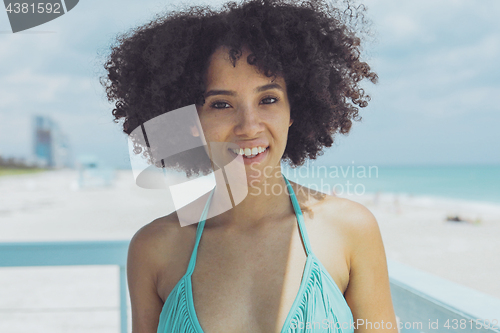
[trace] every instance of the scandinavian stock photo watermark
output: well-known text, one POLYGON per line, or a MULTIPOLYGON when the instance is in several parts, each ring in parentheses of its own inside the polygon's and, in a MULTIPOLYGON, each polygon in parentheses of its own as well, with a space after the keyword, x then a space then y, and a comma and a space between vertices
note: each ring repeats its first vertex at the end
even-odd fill
MULTIPOLYGON (((398 330, 414 330, 421 331, 425 329, 430 330, 454 330, 473 330, 490 329, 499 330, 499 323, 498 319, 494 319, 490 320, 486 319, 448 319, 444 321, 437 319, 434 320, 430 319, 426 322, 416 321, 411 322, 399 321, 398 320, 397 325, 398 330)), ((336 320, 329 320, 325 319, 321 321, 300 321, 296 319, 291 319, 291 328, 296 329, 318 330, 339 329, 365 329, 367 330, 392 329, 394 328, 393 322, 375 321, 371 321, 359 318, 354 321, 341 323, 336 320)))
MULTIPOLYGON (((350 196, 355 195, 360 196, 366 194, 366 180, 379 177, 379 168, 375 165, 355 165, 353 161, 351 165, 311 165, 308 160, 303 167, 292 169, 288 169, 284 172, 288 178, 298 179, 301 185, 299 192, 320 192, 337 196, 350 196)), ((263 169, 251 163, 250 168, 253 172, 249 177, 254 179, 249 182, 249 187, 255 191, 250 191, 250 195, 279 195, 288 189, 280 184, 275 184, 271 185, 264 183, 262 187, 257 186, 260 178, 279 177, 283 171, 280 167, 266 166, 263 169)))

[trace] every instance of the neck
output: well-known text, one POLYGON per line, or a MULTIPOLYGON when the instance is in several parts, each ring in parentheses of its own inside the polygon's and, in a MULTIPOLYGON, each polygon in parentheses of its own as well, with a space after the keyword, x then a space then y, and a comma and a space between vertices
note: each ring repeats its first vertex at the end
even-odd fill
POLYGON ((271 175, 257 179, 249 178, 245 180, 246 184, 242 187, 248 186, 248 193, 245 197, 244 194, 238 193, 238 189, 232 188, 226 183, 223 173, 216 173, 216 186, 211 205, 211 212, 223 211, 223 214, 216 214, 209 224, 219 227, 236 230, 245 230, 256 228, 278 216, 289 213, 293 213, 293 207, 291 203, 286 182, 281 172, 281 168, 279 167, 271 175))

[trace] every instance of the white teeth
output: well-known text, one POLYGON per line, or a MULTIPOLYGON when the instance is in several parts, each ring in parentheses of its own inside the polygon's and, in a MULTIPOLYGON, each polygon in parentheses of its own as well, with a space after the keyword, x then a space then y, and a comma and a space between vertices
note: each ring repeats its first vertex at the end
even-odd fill
POLYGON ((252 157, 256 155, 265 151, 267 149, 260 146, 258 147, 248 148, 242 149, 244 148, 236 149, 231 149, 235 154, 244 155, 247 157, 252 157))

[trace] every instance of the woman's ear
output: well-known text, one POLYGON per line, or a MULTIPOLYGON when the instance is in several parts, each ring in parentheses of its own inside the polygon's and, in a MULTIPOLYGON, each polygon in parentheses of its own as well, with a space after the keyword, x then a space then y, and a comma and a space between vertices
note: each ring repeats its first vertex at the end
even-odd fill
POLYGON ((194 137, 199 137, 200 135, 199 131, 197 127, 198 126, 193 126, 195 125, 191 126, 190 127, 191 132, 194 137))

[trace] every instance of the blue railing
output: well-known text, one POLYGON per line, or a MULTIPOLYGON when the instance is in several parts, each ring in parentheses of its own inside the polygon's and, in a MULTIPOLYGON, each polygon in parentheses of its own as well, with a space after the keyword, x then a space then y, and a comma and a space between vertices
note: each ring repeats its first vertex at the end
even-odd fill
POLYGON ((40 242, 18 243, 0 243, 0 267, 41 266, 61 266, 84 265, 115 265, 119 266, 120 303, 120 333, 127 333, 127 300, 128 294, 126 280, 126 263, 129 241, 77 241, 73 242, 40 242))
MULTIPOLYGON (((396 313, 399 319, 400 332, 453 332, 468 333, 477 332, 500 333, 500 299, 498 299, 396 262, 389 261, 389 271, 392 296, 396 313)), ((120 291, 120 333, 127 333, 127 301, 128 295, 126 281, 126 260, 129 241, 81 241, 78 242, 0 243, 0 267, 39 266, 103 265, 117 265, 120 269, 119 279, 120 291)), ((368 327, 368 323, 356 323, 368 327)), ((370 323, 376 329, 377 323, 370 323)))

